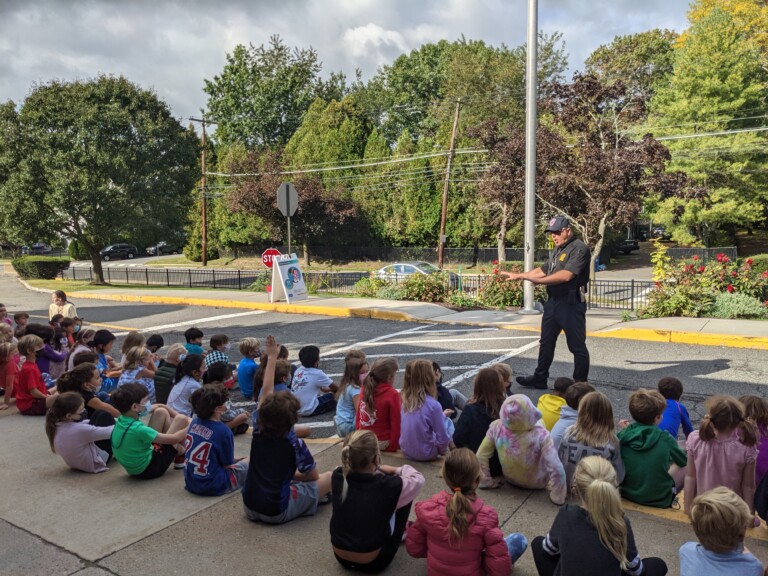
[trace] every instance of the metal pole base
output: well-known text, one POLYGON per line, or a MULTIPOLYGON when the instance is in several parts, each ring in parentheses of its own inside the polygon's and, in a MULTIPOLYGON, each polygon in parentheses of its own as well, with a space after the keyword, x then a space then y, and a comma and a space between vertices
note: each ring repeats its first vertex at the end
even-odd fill
POLYGON ((520 310, 517 313, 521 315, 538 315, 542 314, 542 311, 538 309, 534 308, 524 308, 520 310))

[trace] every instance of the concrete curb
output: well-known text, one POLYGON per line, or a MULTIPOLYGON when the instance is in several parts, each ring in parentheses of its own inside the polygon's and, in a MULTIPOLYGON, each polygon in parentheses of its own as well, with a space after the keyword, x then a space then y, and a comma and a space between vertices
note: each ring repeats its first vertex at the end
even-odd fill
MULTIPOLYGON (((240 309, 297 314, 312 314, 339 317, 351 317, 395 321, 497 328, 533 332, 541 332, 538 327, 486 322, 473 322, 423 319, 403 312, 362 307, 358 308, 342 308, 328 306, 253 302, 187 297, 174 297, 147 295, 128 295, 73 292, 69 296, 78 298, 109 301, 236 308, 240 309)), ((610 328, 600 331, 591 331, 586 334, 591 337, 621 339, 638 341, 659 342, 764 350, 768 350, 768 337, 758 337, 728 334, 721 334, 642 328, 610 328)), ((41 293, 53 293, 52 289, 39 288, 32 286, 21 278, 16 278, 26 289, 41 293)))

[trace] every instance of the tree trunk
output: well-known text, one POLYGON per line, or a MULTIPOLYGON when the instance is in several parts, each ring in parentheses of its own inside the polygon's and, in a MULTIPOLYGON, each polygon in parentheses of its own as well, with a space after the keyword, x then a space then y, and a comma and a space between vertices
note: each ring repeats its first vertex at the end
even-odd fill
POLYGON ((604 214, 599 223, 597 239, 596 243, 591 253, 590 268, 590 282, 594 282, 596 274, 595 269, 595 262, 598 257, 603 247, 606 227, 607 214, 604 214))
POLYGON ((303 243, 302 245, 303 255, 303 266, 308 269, 310 265, 310 255, 309 248, 307 243, 303 243))
POLYGON ((499 231, 497 237, 497 254, 499 263, 506 261, 505 241, 508 223, 508 205, 503 204, 499 231))
POLYGON ((104 277, 101 256, 98 249, 95 246, 85 245, 88 252, 89 253, 92 265, 94 277, 93 284, 106 284, 104 277))
POLYGON ((479 253, 479 247, 477 243, 476 242, 473 246, 472 263, 468 268, 472 268, 476 267, 478 263, 479 253))

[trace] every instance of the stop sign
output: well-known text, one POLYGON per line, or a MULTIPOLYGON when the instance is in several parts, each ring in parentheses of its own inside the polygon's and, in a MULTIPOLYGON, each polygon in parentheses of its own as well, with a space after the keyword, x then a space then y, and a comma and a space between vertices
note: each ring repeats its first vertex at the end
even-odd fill
POLYGON ((269 268, 272 268, 273 264, 273 258, 281 255, 278 249, 270 248, 264 251, 262 255, 262 260, 263 264, 269 268))

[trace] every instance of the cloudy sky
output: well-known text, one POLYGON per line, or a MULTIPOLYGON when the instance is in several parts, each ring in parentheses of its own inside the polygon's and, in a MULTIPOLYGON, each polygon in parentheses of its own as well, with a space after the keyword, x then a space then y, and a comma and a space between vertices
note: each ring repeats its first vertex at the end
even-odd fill
MULTIPOLYGON (((32 85, 55 79, 87 78, 100 73, 121 74, 144 87, 152 88, 169 103, 176 118, 196 114, 206 103, 202 82, 221 72, 226 56, 237 44, 264 44, 272 34, 279 34, 288 45, 316 48, 325 71, 342 70, 351 78, 358 67, 368 79, 379 66, 424 43, 461 37, 483 40, 489 44, 515 46, 525 42, 527 0, 222 0, 0 0, 0 101, 22 102, 32 85)), ((563 32, 571 70, 580 69, 591 50, 615 37, 656 28, 683 29, 689 0, 539 0, 539 29, 563 32)))

